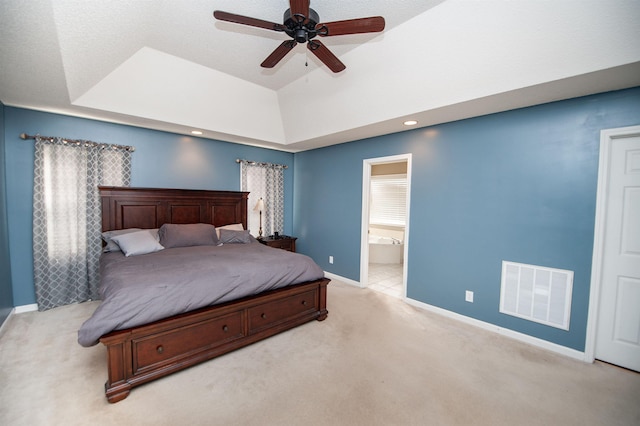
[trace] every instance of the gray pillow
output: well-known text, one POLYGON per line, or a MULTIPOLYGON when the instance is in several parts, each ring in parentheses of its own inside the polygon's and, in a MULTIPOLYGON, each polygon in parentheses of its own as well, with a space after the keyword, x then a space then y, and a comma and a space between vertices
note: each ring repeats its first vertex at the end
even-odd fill
POLYGON ((238 230, 221 229, 220 234, 219 243, 224 244, 245 244, 251 242, 249 230, 237 231, 238 230))
POLYGON ((162 225, 159 231, 160 240, 160 244, 166 248, 182 247, 208 245, 217 245, 218 242, 214 226, 210 224, 198 223, 196 224, 166 224, 162 225))
POLYGON ((217 226, 216 229, 217 236, 219 239, 220 235, 220 230, 223 229, 235 230, 240 231, 244 230, 243 224, 241 223, 236 223, 238 224, 233 224, 221 226, 217 226))

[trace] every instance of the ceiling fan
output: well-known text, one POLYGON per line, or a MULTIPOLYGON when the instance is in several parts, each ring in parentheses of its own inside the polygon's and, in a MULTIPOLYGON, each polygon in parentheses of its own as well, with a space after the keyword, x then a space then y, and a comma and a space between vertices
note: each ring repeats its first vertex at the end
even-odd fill
POLYGON ((315 10, 311 9, 309 0, 289 0, 290 8, 285 11, 284 15, 283 24, 280 24, 221 11, 214 11, 214 17, 219 20, 261 28, 279 32, 284 32, 293 40, 286 40, 271 53, 260 65, 266 68, 273 68, 291 50, 299 43, 307 43, 307 48, 334 73, 342 72, 346 67, 325 45, 314 37, 318 36, 322 37, 362 33, 379 32, 385 28, 385 19, 380 16, 345 20, 323 23, 319 23, 319 15, 315 10))

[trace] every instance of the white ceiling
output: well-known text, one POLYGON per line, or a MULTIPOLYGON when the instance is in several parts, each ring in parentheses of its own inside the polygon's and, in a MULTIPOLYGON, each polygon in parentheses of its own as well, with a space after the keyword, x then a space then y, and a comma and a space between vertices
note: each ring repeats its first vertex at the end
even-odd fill
POLYGON ((311 6, 319 13, 321 22, 380 15, 387 21, 384 33, 329 37, 321 39, 348 68, 334 75, 300 44, 272 70, 258 66, 285 38, 286 34, 214 20, 212 14, 215 9, 280 23, 288 0, 138 0, 0 0, 0 99, 5 105, 35 109, 186 134, 197 128, 205 133, 202 137, 274 148, 293 152, 405 130, 402 121, 414 117, 423 126, 605 91, 640 86, 640 2, 636 0, 311 0, 311 6))

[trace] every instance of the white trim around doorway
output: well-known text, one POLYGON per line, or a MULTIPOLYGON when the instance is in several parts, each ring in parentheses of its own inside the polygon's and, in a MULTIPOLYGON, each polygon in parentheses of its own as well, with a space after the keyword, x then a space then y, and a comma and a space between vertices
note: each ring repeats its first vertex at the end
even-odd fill
POLYGON ((408 250, 409 240, 411 185, 411 167, 412 153, 367 159, 363 160, 363 181, 362 204, 361 233, 361 249, 360 276, 359 287, 366 288, 368 284, 368 275, 369 269, 368 265, 369 253, 368 235, 369 215, 369 204, 371 171, 373 165, 403 162, 407 162, 407 181, 406 220, 404 240, 403 283, 402 299, 406 301, 407 290, 408 250))

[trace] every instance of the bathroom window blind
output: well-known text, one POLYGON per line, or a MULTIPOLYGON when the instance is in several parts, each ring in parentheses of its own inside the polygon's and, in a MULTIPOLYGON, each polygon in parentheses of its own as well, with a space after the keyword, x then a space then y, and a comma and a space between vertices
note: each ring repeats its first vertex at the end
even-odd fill
POLYGON ((370 201, 370 224, 397 226, 405 226, 406 210, 407 178, 405 173, 400 175, 377 175, 371 176, 370 201))

